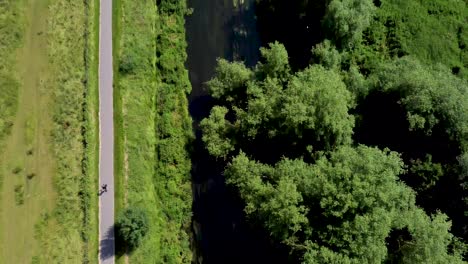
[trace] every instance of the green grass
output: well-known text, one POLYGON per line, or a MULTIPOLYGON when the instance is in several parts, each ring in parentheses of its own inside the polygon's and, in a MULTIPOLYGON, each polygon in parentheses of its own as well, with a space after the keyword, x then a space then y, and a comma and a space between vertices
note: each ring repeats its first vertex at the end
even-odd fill
POLYGON ((118 56, 120 40, 121 2, 120 0, 115 0, 113 3, 113 53, 114 63, 113 67, 114 87, 114 97, 113 95, 114 104, 114 163, 115 205, 115 213, 117 214, 125 208, 125 201, 124 196, 125 189, 124 182, 124 136, 122 110, 122 100, 120 92, 118 66, 118 56))
POLYGON ((408 1, 399 0, 382 0, 381 6, 377 9, 374 21, 364 35, 364 45, 354 55, 357 60, 363 59, 367 60, 365 67, 370 69, 383 60, 398 56, 410 55, 427 64, 436 64, 441 63, 452 69, 455 74, 463 78, 468 77, 468 25, 466 17, 468 10, 466 1, 458 0, 408 1))
MULTIPOLYGON (((116 204, 117 214, 126 206, 134 206, 142 208, 147 212, 150 222, 149 232, 139 247, 130 254, 130 263, 190 263, 192 255, 189 246, 191 212, 190 163, 187 146, 192 136, 191 121, 188 114, 188 105, 186 95, 190 90, 187 72, 183 66, 186 58, 184 24, 185 2, 180 1, 176 3, 177 13, 162 9, 158 10, 153 1, 139 1, 121 0, 114 13, 114 35, 115 55, 114 53, 116 84, 115 94, 116 160, 116 181, 117 185, 116 204)), ((122 257, 119 262, 124 262, 122 257)))
POLYGON ((53 187, 55 196, 53 209, 42 213, 33 233, 38 240, 41 247, 34 259, 35 263, 97 263, 98 240, 97 190, 98 129, 97 60, 97 5, 95 0, 83 1, 48 0, 47 28, 43 36, 47 38, 48 69, 51 75, 46 84, 47 90, 51 92, 50 113, 52 138, 49 143, 54 157, 53 187))
POLYGON ((153 24, 154 24, 156 11, 152 1, 121 1, 121 5, 116 7, 120 12, 121 21, 117 33, 117 62, 123 57, 128 56, 128 52, 138 51, 136 59, 139 69, 132 75, 119 74, 119 63, 115 65, 117 75, 116 110, 121 108, 121 116, 116 115, 116 139, 120 138, 120 144, 117 144, 116 181, 118 185, 117 192, 117 213, 126 205, 137 205, 147 212, 150 222, 150 230, 141 247, 132 254, 131 263, 154 263, 159 258, 153 253, 157 251, 160 235, 155 225, 158 215, 157 208, 155 204, 154 186, 152 180, 154 173, 154 146, 155 136, 152 132, 154 127, 154 104, 155 84, 154 67, 151 63, 154 58, 153 24), (127 201, 124 200, 127 192, 127 201))
MULTIPOLYGON (((43 0, 29 1, 24 0, 12 4, 2 5, 0 13, 5 14, 7 18, 11 12, 15 14, 16 21, 8 21, 14 25, 3 24, 9 20, 0 21, 2 29, 9 28, 8 33, 2 31, 2 46, 0 53, 9 66, 9 75, 12 81, 20 78, 22 82, 10 81, 5 85, 1 85, 0 91, 12 96, 1 97, 7 107, 11 106, 10 111, 0 111, 0 119, 8 121, 8 129, 1 132, 5 144, 0 155, 0 174, 4 175, 1 194, 1 206, 2 214, 0 220, 1 238, 1 245, 0 262, 11 263, 29 263, 33 256, 40 253, 40 244, 35 238, 34 227, 42 214, 50 210, 54 203, 55 194, 52 183, 53 165, 53 154, 50 150, 50 128, 52 124, 49 105, 51 95, 46 88, 49 71, 45 47, 47 40, 44 35, 39 33, 46 29, 47 1, 43 0), (15 35, 15 38, 8 38, 10 33, 15 35), (8 56, 3 52, 8 52, 8 56)), ((4 68, 1 72, 6 73, 4 68)))
MULTIPOLYGON (((114 189, 115 203, 114 205, 115 215, 118 215, 125 207, 125 191, 124 158, 125 154, 124 147, 123 112, 122 111, 122 100, 120 91, 118 67, 118 57, 120 42, 119 43, 120 38, 121 10, 121 0, 113 0, 113 51, 114 65, 113 63, 114 93, 113 97, 114 103, 114 189)), ((116 263, 122 264, 125 263, 124 257, 116 257, 116 263)))
POLYGON ((18 94, 19 81, 17 75, 11 66, 16 64, 15 50, 21 44, 23 37, 24 18, 20 11, 21 3, 19 2, 10 2, 0 4, 0 8, 0 31, 0 61, 3 63, 0 63, 0 92, 2 95, 0 98, 0 143, 11 130, 13 123, 13 117, 16 111, 18 94))
POLYGON ((98 227, 99 222, 98 203, 98 198, 94 190, 97 190, 99 185, 99 92, 98 77, 99 55, 99 1, 87 0, 88 20, 88 40, 86 48, 88 52, 86 57, 88 61, 86 68, 88 74, 86 101, 86 136, 85 171, 88 181, 84 182, 82 188, 90 191, 88 196, 89 202, 89 208, 82 207, 87 215, 83 233, 87 235, 87 252, 84 256, 85 260, 91 263, 98 263, 98 252, 99 248, 98 227))

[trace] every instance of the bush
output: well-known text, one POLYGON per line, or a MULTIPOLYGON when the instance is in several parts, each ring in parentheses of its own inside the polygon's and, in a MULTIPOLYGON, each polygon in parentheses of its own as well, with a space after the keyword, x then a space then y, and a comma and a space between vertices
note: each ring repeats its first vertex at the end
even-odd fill
POLYGON ((18 205, 22 205, 24 202, 24 186, 21 184, 17 184, 14 189, 15 195, 15 203, 18 205))
POLYGON ((134 55, 127 54, 122 56, 119 66, 119 72, 123 74, 129 74, 133 73, 137 65, 136 59, 134 55))
POLYGON ((115 227, 116 231, 117 239, 122 242, 124 246, 131 250, 137 247, 141 242, 144 237, 148 231, 148 219, 146 213, 142 210, 138 208, 128 208, 120 214, 117 218, 115 227))

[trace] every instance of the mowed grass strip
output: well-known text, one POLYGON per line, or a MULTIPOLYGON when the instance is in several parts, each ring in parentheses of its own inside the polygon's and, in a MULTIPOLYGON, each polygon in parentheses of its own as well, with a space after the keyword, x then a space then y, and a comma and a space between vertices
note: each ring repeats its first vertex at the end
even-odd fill
MULTIPOLYGON (((124 206, 139 207, 146 211, 150 220, 150 230, 139 247, 130 254, 129 263, 190 263, 192 256, 190 245, 191 198, 190 177, 191 166, 188 151, 188 145, 192 137, 191 120, 188 113, 187 93, 191 90, 184 64, 186 58, 185 46, 184 16, 186 12, 186 1, 176 1, 173 7, 167 9, 167 4, 162 0, 162 9, 152 1, 140 1, 120 0, 120 6, 116 7, 114 15, 118 15, 114 22, 118 38, 114 39, 117 49, 115 56, 117 97, 115 103, 116 109, 120 110, 121 118, 116 115, 116 128, 121 127, 121 132, 117 136, 116 158, 117 178, 117 198, 118 210, 122 210, 124 206)), ((124 258, 119 258, 120 263, 124 263, 124 258)))
POLYGON ((85 140, 84 179, 82 182, 82 189, 89 190, 82 204, 82 208, 84 213, 84 221, 82 235, 86 244, 86 249, 83 255, 85 263, 98 263, 99 238, 98 237, 99 212, 98 198, 96 190, 99 188, 99 87, 98 73, 99 59, 99 28, 100 2, 97 0, 85 0, 85 13, 87 19, 85 37, 85 78, 86 91, 85 124, 85 140))

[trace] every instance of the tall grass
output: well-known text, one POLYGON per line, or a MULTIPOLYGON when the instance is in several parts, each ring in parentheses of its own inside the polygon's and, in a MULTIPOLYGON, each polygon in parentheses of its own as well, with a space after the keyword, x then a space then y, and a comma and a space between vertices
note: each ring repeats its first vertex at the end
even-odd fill
POLYGON ((158 8, 152 0, 141 1, 121 0, 120 19, 118 33, 120 37, 116 39, 118 52, 116 56, 118 76, 116 80, 118 97, 116 107, 122 110, 122 119, 116 119, 116 128, 121 124, 122 131, 121 140, 123 152, 117 162, 123 171, 119 181, 119 200, 127 199, 127 206, 139 206, 147 212, 150 219, 150 229, 141 246, 130 254, 130 263, 190 263, 192 256, 190 249, 191 191, 190 186, 190 162, 187 146, 192 137, 191 121, 188 114, 187 93, 191 90, 184 64, 186 58, 185 47, 184 15, 186 10, 185 1, 176 1, 176 9, 158 8))
MULTIPOLYGON (((116 124, 116 131, 123 133, 115 138, 121 138, 121 149, 123 153, 119 156, 116 167, 119 171, 120 179, 115 182, 119 184, 117 195, 120 199, 120 209, 126 205, 140 207, 146 211, 150 221, 150 230, 143 243, 133 254, 131 259, 131 263, 157 263, 160 235, 155 225, 159 214, 158 209, 155 205, 156 201, 152 179, 154 172, 154 146, 155 142, 154 127, 154 97, 156 89, 154 70, 154 52, 155 48, 154 35, 154 27, 156 11, 155 7, 150 0, 136 1, 121 0, 120 13, 120 36, 117 48, 118 52, 116 69, 118 78, 115 80, 117 88, 116 96, 120 96, 117 100, 121 105, 122 112, 120 122, 116 124), (124 71, 120 70, 123 60, 130 66, 124 71), (122 130, 117 129, 120 125, 122 130)), ((117 145, 116 151, 120 149, 117 145)), ((119 105, 115 105, 118 110, 119 105)))
POLYGON ((97 6, 95 0, 76 1, 56 0, 50 2, 49 9, 50 16, 48 22, 48 55, 53 78, 49 86, 53 93, 53 146, 57 169, 54 181, 57 193, 56 206, 51 214, 43 215, 41 223, 37 225, 37 236, 41 243, 43 253, 35 259, 41 263, 97 263, 97 196, 95 191, 97 187, 97 159, 98 155, 97 128, 97 72, 96 10, 97 6))

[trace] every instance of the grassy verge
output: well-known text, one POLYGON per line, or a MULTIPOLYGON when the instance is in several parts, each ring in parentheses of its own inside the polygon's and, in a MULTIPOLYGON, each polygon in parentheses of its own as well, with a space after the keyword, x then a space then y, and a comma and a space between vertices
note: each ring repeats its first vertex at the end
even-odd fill
POLYGON ((124 183, 124 138, 122 104, 122 98, 120 90, 119 79, 118 64, 116 63, 119 59, 120 42, 121 4, 121 0, 113 0, 113 48, 114 68, 113 72, 114 82, 114 126, 114 164, 115 204, 115 213, 117 214, 125 207, 124 194, 125 190, 124 183))
POLYGON ((87 252, 84 257, 90 263, 98 263, 98 251, 99 247, 98 242, 98 225, 99 221, 98 208, 98 198, 96 194, 93 190, 97 190, 99 183, 99 89, 98 71, 99 61, 99 19, 100 11, 99 1, 89 0, 85 0, 85 9, 87 13, 87 40, 85 48, 85 62, 86 77, 86 106, 85 113, 86 139, 84 173, 87 177, 88 181, 83 181, 83 189, 90 190, 87 199, 89 199, 89 208, 83 207, 85 213, 84 230, 84 237, 87 241, 87 252))
POLYGON ((117 49, 116 70, 118 76, 117 83, 117 106, 121 111, 121 120, 117 119, 116 127, 120 127, 122 132, 120 144, 115 148, 122 151, 116 166, 119 170, 118 176, 119 190, 117 195, 121 210, 126 205, 141 207, 147 212, 150 220, 150 231, 144 244, 132 255, 138 258, 140 263, 155 263, 156 259, 149 256, 159 248, 158 242, 160 237, 155 226, 158 216, 152 179, 154 172, 154 150, 155 136, 153 131, 154 125, 154 96, 155 92, 154 59, 154 27, 156 10, 151 1, 120 1, 120 27, 118 32, 117 49), (127 196, 127 202, 123 201, 127 196))
POLYGON ((165 8, 159 9, 152 0, 139 1, 121 0, 120 5, 113 13, 120 21, 114 20, 117 26, 115 44, 116 75, 115 108, 122 116, 116 116, 115 125, 118 131, 116 135, 116 164, 118 189, 116 197, 119 211, 124 207, 126 197, 127 206, 140 207, 146 211, 150 220, 150 230, 143 242, 130 256, 130 263, 190 263, 192 255, 189 246, 189 228, 191 216, 190 162, 187 150, 187 145, 192 137, 191 122, 188 113, 188 107, 186 94, 191 90, 184 64, 186 58, 185 47, 184 15, 186 10, 185 1, 178 1, 175 5, 175 9, 168 9, 166 3, 161 3, 165 8))
MULTIPOLYGON (((125 208, 125 177, 124 160, 125 154, 124 147, 124 135, 123 120, 122 103, 121 88, 119 84, 119 80, 118 63, 116 63, 119 59, 120 42, 121 12, 121 0, 114 0, 113 3, 113 56, 114 62, 113 66, 114 90, 113 89, 114 94, 113 98, 114 102, 114 190, 115 190, 114 194, 115 198, 114 204, 115 216, 125 208)), ((119 255, 116 259, 116 263, 121 264, 125 263, 125 257, 119 255)))

